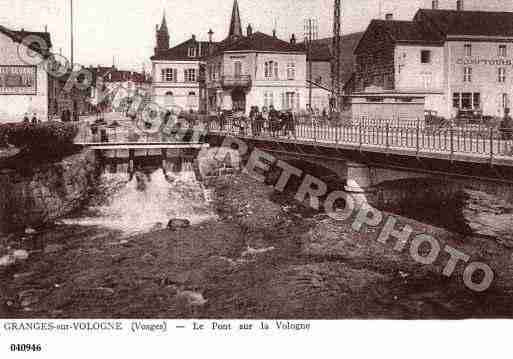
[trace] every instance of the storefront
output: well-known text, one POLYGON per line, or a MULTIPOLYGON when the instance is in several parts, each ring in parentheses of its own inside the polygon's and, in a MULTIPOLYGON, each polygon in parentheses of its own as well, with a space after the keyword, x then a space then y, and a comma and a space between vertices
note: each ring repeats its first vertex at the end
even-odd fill
POLYGON ((384 91, 425 93, 425 110, 433 112, 446 118, 452 118, 463 112, 472 112, 479 115, 500 117, 504 115, 504 110, 511 105, 511 99, 513 95, 513 13, 500 12, 430 10, 420 9, 412 21, 373 20, 355 51, 357 62, 355 78, 357 92, 364 92, 367 88, 379 87, 384 91))
POLYGON ((0 25, 0 122, 20 122, 26 113, 31 117, 35 115, 39 120, 46 120, 48 117, 48 111, 51 101, 49 79, 48 75, 44 68, 43 54, 33 51, 34 56, 42 58, 39 64, 31 64, 24 61, 20 55, 20 46, 25 46, 19 43, 28 35, 35 35, 47 42, 49 48, 51 46, 49 33, 37 33, 21 31, 12 31, 0 25))

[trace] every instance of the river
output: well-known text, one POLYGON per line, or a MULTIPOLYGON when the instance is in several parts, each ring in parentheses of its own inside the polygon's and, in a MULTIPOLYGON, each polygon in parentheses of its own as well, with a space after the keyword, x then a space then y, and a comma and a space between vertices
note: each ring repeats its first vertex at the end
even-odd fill
MULTIPOLYGON (((126 174, 103 173, 100 187, 83 210, 35 234, 14 234, 3 240, 3 245, 12 249, 22 248, 30 251, 29 259, 1 271, 0 317, 9 318, 306 318, 317 319, 356 318, 449 318, 509 316, 513 313, 509 300, 509 271, 499 278, 498 285, 490 289, 485 297, 466 290, 457 274, 449 279, 441 276, 439 267, 428 268, 411 262, 405 254, 399 254, 374 240, 380 231, 372 228, 357 234, 348 223, 336 223, 323 214, 306 209, 286 194, 276 195, 273 189, 241 174, 220 177, 203 183, 197 181, 191 171, 166 175, 160 170, 147 170, 129 180, 126 174), (190 219, 191 227, 172 231, 165 227, 170 218, 190 219)), ((448 243, 461 247, 459 236, 423 223, 402 219, 420 233, 432 233, 448 243)), ((505 266, 511 255, 488 243, 485 248, 496 257, 496 264, 505 266)))

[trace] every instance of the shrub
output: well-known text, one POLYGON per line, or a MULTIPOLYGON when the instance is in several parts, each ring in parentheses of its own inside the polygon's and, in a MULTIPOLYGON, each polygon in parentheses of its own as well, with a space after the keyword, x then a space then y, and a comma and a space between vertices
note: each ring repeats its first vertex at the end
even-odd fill
POLYGON ((22 123, 10 123, 0 125, 0 144, 4 146, 11 145, 21 149, 25 152, 33 152, 56 153, 70 149, 73 145, 74 140, 78 132, 78 127, 74 124, 70 123, 52 122, 47 122, 35 125, 22 123))

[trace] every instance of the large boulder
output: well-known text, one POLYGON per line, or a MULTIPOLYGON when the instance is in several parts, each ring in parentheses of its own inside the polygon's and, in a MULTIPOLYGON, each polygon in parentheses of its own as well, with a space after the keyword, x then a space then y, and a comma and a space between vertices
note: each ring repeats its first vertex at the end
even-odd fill
POLYGON ((168 223, 168 229, 172 230, 183 229, 187 228, 191 226, 191 222, 189 220, 185 219, 171 219, 168 223))
POLYGON ((509 248, 513 248, 513 205, 498 197, 483 192, 470 190, 463 190, 457 193, 456 203, 459 208, 459 215, 460 225, 466 234, 491 238, 495 240, 509 248))

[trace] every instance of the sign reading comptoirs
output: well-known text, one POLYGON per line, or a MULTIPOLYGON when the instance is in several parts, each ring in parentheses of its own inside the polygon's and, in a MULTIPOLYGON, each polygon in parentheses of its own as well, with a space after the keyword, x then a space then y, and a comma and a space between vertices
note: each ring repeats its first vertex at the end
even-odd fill
POLYGON ((478 65, 501 66, 513 66, 513 60, 511 59, 507 59, 503 58, 499 59, 473 58, 459 58, 456 60, 456 64, 461 65, 478 65))
POLYGON ((36 68, 33 66, 0 66, 0 95, 36 95, 37 89, 36 68))

